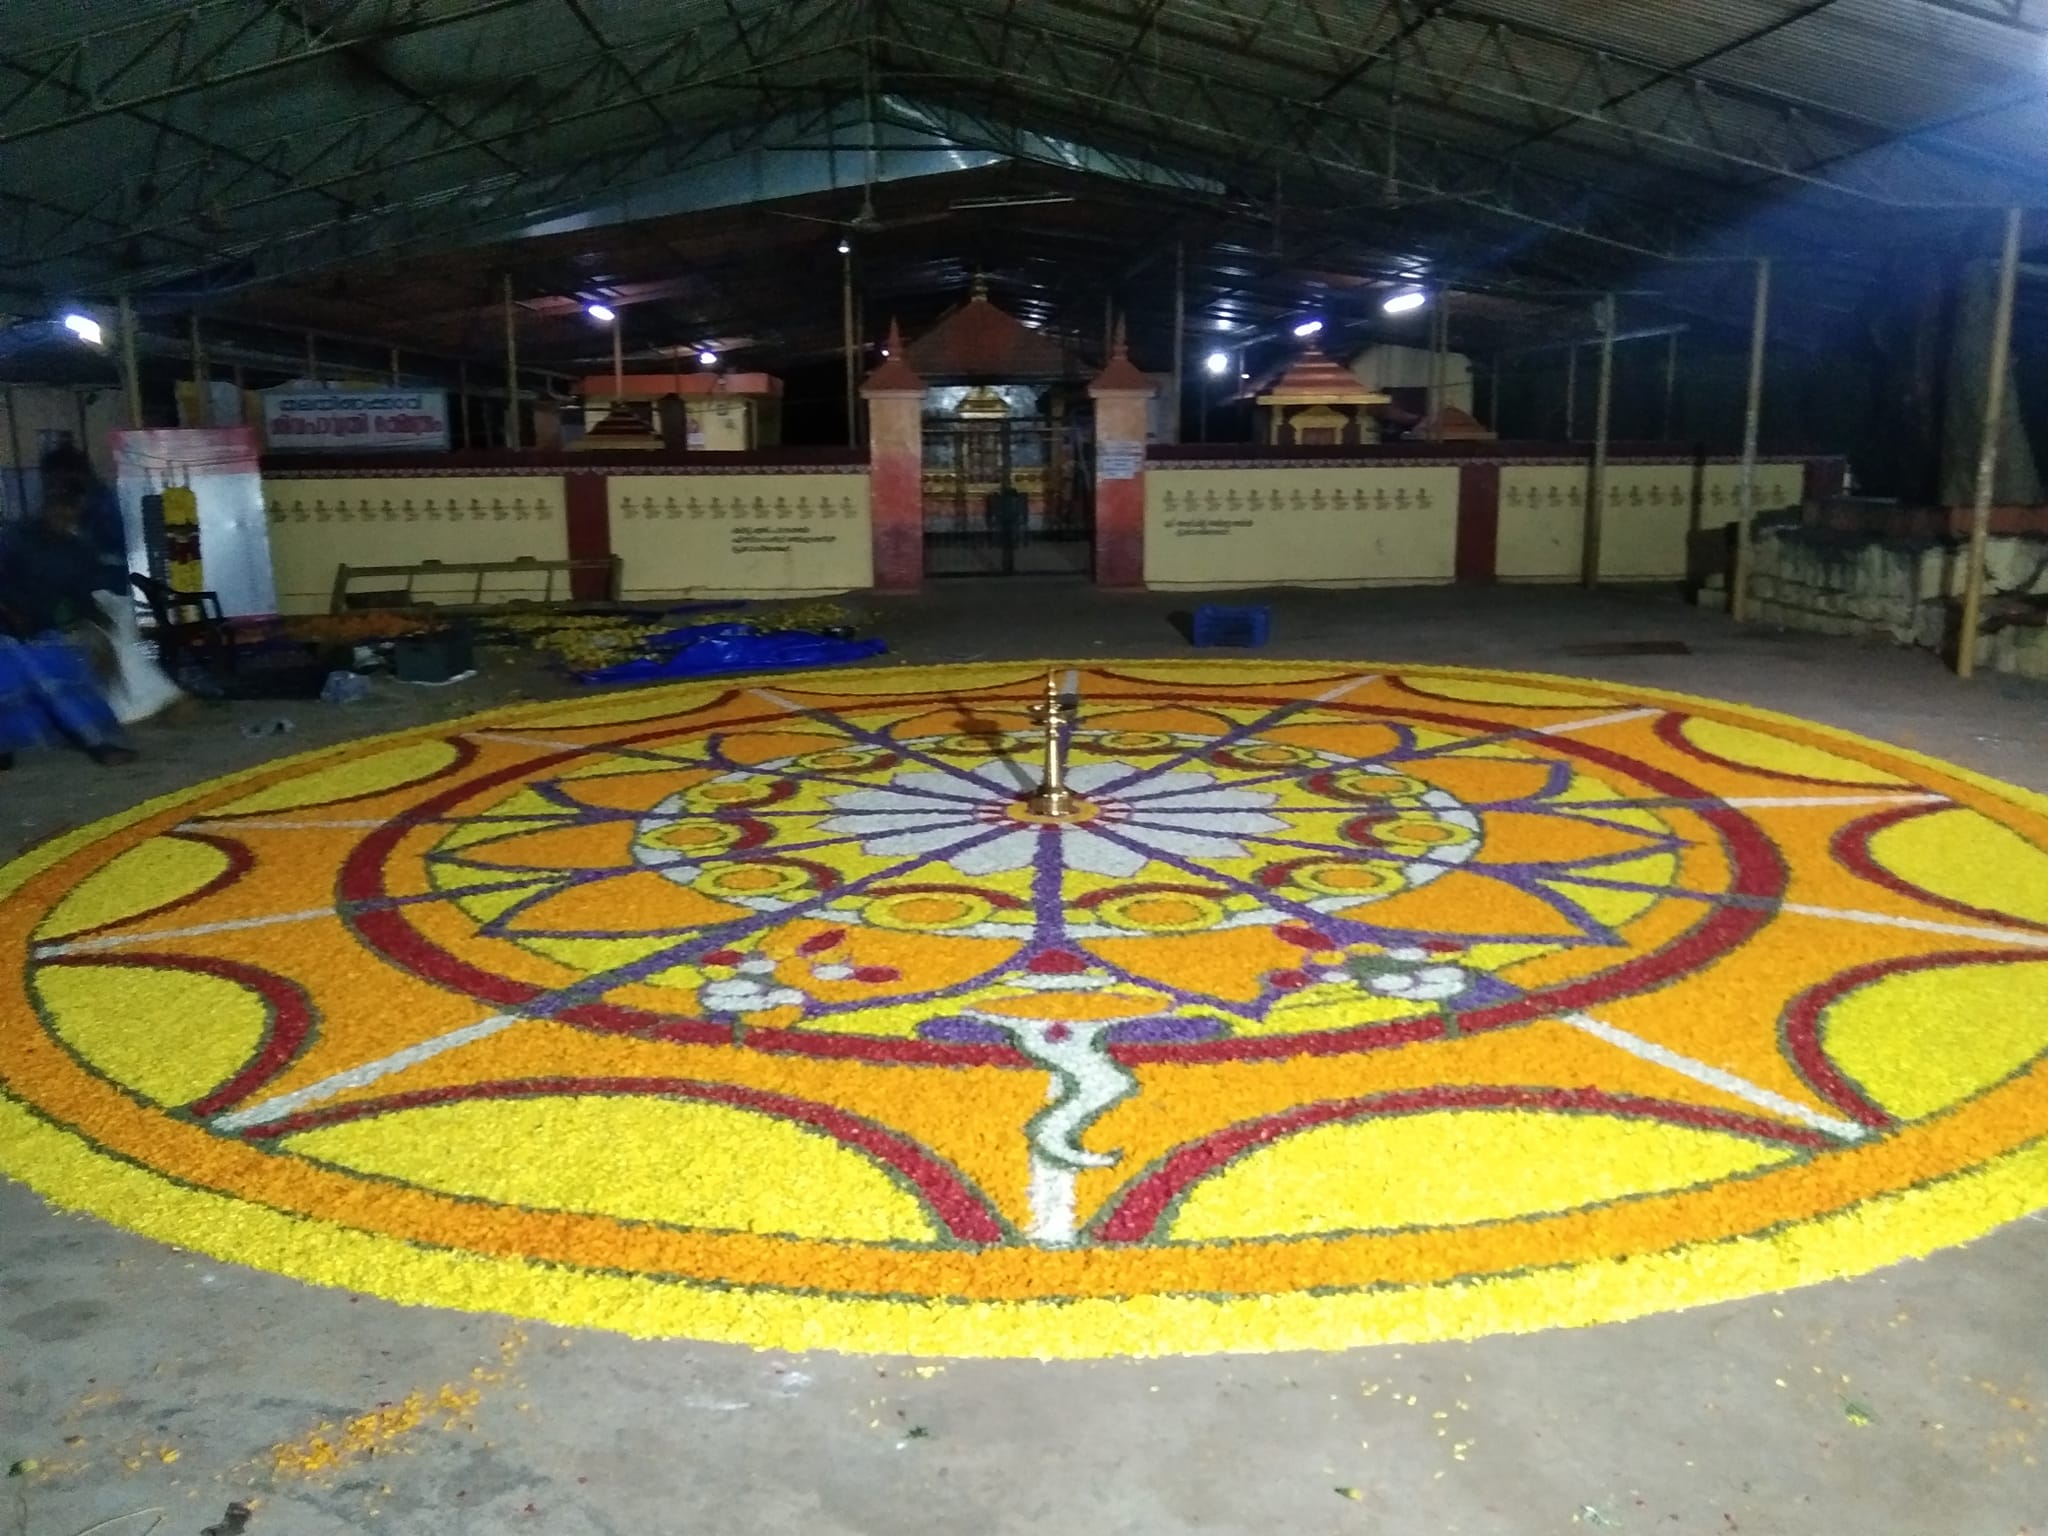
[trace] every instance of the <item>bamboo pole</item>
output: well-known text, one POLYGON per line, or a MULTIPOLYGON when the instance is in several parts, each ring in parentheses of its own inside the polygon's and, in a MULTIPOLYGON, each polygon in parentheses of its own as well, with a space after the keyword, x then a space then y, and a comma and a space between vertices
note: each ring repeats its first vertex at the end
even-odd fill
POLYGON ((139 430, 144 426, 139 372, 136 318, 132 302, 124 293, 119 300, 118 323, 120 342, 121 370, 128 424, 131 429, 139 430))
POLYGON ((851 248, 842 251, 842 336, 847 438, 849 446, 858 446, 859 374, 854 306, 854 289, 851 248))
POLYGON ((1489 377, 1489 417, 1485 425, 1498 437, 1502 435, 1500 417, 1501 373, 1505 358, 1497 351, 1492 358, 1489 377))
POLYGON ((1429 441, 1441 441, 1441 418, 1446 378, 1446 357, 1448 342, 1448 295, 1440 292, 1431 316, 1430 340, 1431 344, 1429 381, 1426 406, 1429 441))
POLYGON ((516 328, 512 278, 508 272, 502 279, 503 308, 507 385, 506 427, 505 433, 507 446, 515 450, 521 447, 521 429, 519 413, 519 395, 516 328))
MULTIPOLYGON (((865 343, 859 339, 867 336, 864 296, 856 283, 854 303, 855 333, 857 340, 857 358, 865 356, 865 343)), ((871 436, 872 424, 870 411, 867 402, 856 392, 858 428, 854 445, 859 446, 867 444, 871 436)))
POLYGON ((1772 265, 1768 257, 1756 260, 1754 301, 1736 534, 1730 579, 1730 612, 1736 623, 1747 620, 1751 526, 1755 505, 1758 444, 1768 328, 1772 265))
POLYGON ((1973 676, 1986 577, 1985 556, 1998 462, 2024 211, 2016 207, 2007 210, 1993 326, 1965 578, 1964 599, 1958 637, 1956 675, 1966 679, 1973 676))
POLYGON ((1589 589, 1598 586, 1604 532, 1614 356, 1615 300, 1611 295, 1600 300, 1596 307, 1596 322, 1600 334, 1592 464, 1588 482, 1582 558, 1582 584, 1589 589))
POLYGON ((1567 360, 1566 371, 1564 437, 1566 441, 1576 441, 1576 416, 1578 361, 1579 345, 1575 341, 1566 347, 1567 360))
POLYGON ((470 395, 466 360, 458 360, 457 380, 458 386, 458 413, 459 427, 456 440, 458 448, 467 449, 470 445, 470 427, 469 423, 470 395))
POLYGON ((401 358, 400 349, 395 346, 390 349, 390 382, 395 387, 401 383, 401 358))
POLYGON ((1172 408, 1168 426, 1172 440, 1179 441, 1181 416, 1184 403, 1184 375, 1186 322, 1185 243, 1176 241, 1175 254, 1172 348, 1171 353, 1171 392, 1172 408))
POLYGON ((1679 358, 1680 332, 1674 331, 1668 336, 1665 366, 1663 402, 1660 439, 1667 442, 1672 440, 1675 427, 1675 408, 1679 358))
POLYGON ((614 370, 614 403, 625 399, 623 360, 622 316, 616 311, 610 325, 614 370))

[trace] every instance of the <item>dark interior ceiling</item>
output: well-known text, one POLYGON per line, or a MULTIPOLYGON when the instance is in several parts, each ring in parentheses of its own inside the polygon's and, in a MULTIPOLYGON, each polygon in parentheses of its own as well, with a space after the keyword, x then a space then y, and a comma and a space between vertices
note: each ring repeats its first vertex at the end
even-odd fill
POLYGON ((590 299, 612 301, 635 357, 712 344, 741 366, 793 368, 841 346, 842 236, 869 343, 896 317, 915 331, 986 273, 996 299, 1080 349, 1099 351, 1106 306, 1126 315, 1143 361, 1166 363, 1177 266, 1187 293, 1190 347, 1254 345, 1317 313, 1348 340, 1420 337, 1424 320, 1389 325, 1376 302, 1394 282, 1454 290, 1453 345, 1474 352, 1585 333, 1594 296, 1619 291, 1625 326, 1745 324, 1751 257, 1777 262, 1780 335, 1825 346, 1905 264, 1986 250, 1995 207, 2038 204, 2048 190, 2048 0, 737 0, 0 0, 0 306, 20 322, 0 368, 18 377, 45 350, 53 312, 132 294, 153 349, 181 346, 193 310, 226 355, 298 357, 302 330, 409 350, 415 366, 502 365, 504 277, 516 295, 522 364, 568 374, 602 369, 610 339, 580 312, 590 299))
MULTIPOLYGON (((1403 255, 1350 240, 1341 256, 1314 236, 1251 230, 1172 193, 1041 168, 1006 165, 885 183, 872 195, 879 228, 844 228, 862 204, 856 189, 462 249, 426 261, 377 263, 263 285, 238 296, 232 309, 241 319, 369 336, 451 355, 496 358, 503 337, 502 276, 512 274, 522 355, 570 371, 602 372, 610 367, 609 332, 586 317, 585 304, 600 300, 621 315, 629 360, 693 355, 707 346, 732 359, 756 357, 783 367, 836 354, 843 341, 843 279, 851 269, 862 336, 872 350, 894 320, 913 336, 965 296, 979 273, 1000 305, 1099 357, 1107 300, 1142 353, 1163 364, 1170 349, 1176 266, 1189 297, 1190 346, 1232 346, 1288 329, 1305 315, 1364 321, 1402 268, 1403 255)), ((1510 337, 1548 312, 1512 295, 1461 294, 1458 311, 1474 333, 1510 337)))

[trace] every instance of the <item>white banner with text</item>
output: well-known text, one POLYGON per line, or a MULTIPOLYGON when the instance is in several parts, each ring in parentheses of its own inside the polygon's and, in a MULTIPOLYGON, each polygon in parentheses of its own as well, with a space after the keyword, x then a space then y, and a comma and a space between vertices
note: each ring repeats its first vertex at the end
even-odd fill
POLYGON ((448 451, 450 440, 446 391, 392 388, 388 390, 350 392, 279 389, 264 391, 264 432, 267 447, 272 450, 354 451, 359 450, 401 450, 448 451))

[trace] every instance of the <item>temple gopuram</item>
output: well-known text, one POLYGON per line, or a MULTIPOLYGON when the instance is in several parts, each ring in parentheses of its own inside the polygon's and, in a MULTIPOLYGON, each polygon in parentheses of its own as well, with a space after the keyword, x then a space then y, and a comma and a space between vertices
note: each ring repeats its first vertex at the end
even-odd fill
POLYGON ((922 482, 926 575, 955 575, 1028 572, 1086 573, 1092 560, 1092 413, 1079 361, 1061 346, 990 302, 985 281, 977 276, 970 297, 903 350, 908 365, 924 385, 922 482))
POLYGON ((1375 412, 1389 403, 1390 395, 1370 388, 1311 342, 1269 389, 1254 399, 1264 415, 1266 442, 1276 446, 1330 446, 1372 444, 1381 441, 1380 423, 1375 412))

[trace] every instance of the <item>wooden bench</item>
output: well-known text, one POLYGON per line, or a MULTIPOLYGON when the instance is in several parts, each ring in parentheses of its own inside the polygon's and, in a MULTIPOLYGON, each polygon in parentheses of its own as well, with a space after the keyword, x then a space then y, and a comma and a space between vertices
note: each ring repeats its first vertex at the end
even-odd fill
POLYGON ((524 557, 507 561, 459 562, 429 560, 406 566, 338 566, 329 611, 335 614, 381 607, 434 607, 452 611, 478 613, 528 605, 575 601, 576 575, 591 572, 603 573, 604 602, 618 602, 622 569, 620 556, 551 560, 524 557), (486 588, 492 577, 509 575, 541 577, 539 595, 486 597, 486 588), (444 587, 425 594, 416 593, 416 584, 424 578, 443 578, 455 576, 473 576, 467 598, 450 601, 444 587), (369 580, 403 583, 364 590, 352 590, 352 583, 369 580))

